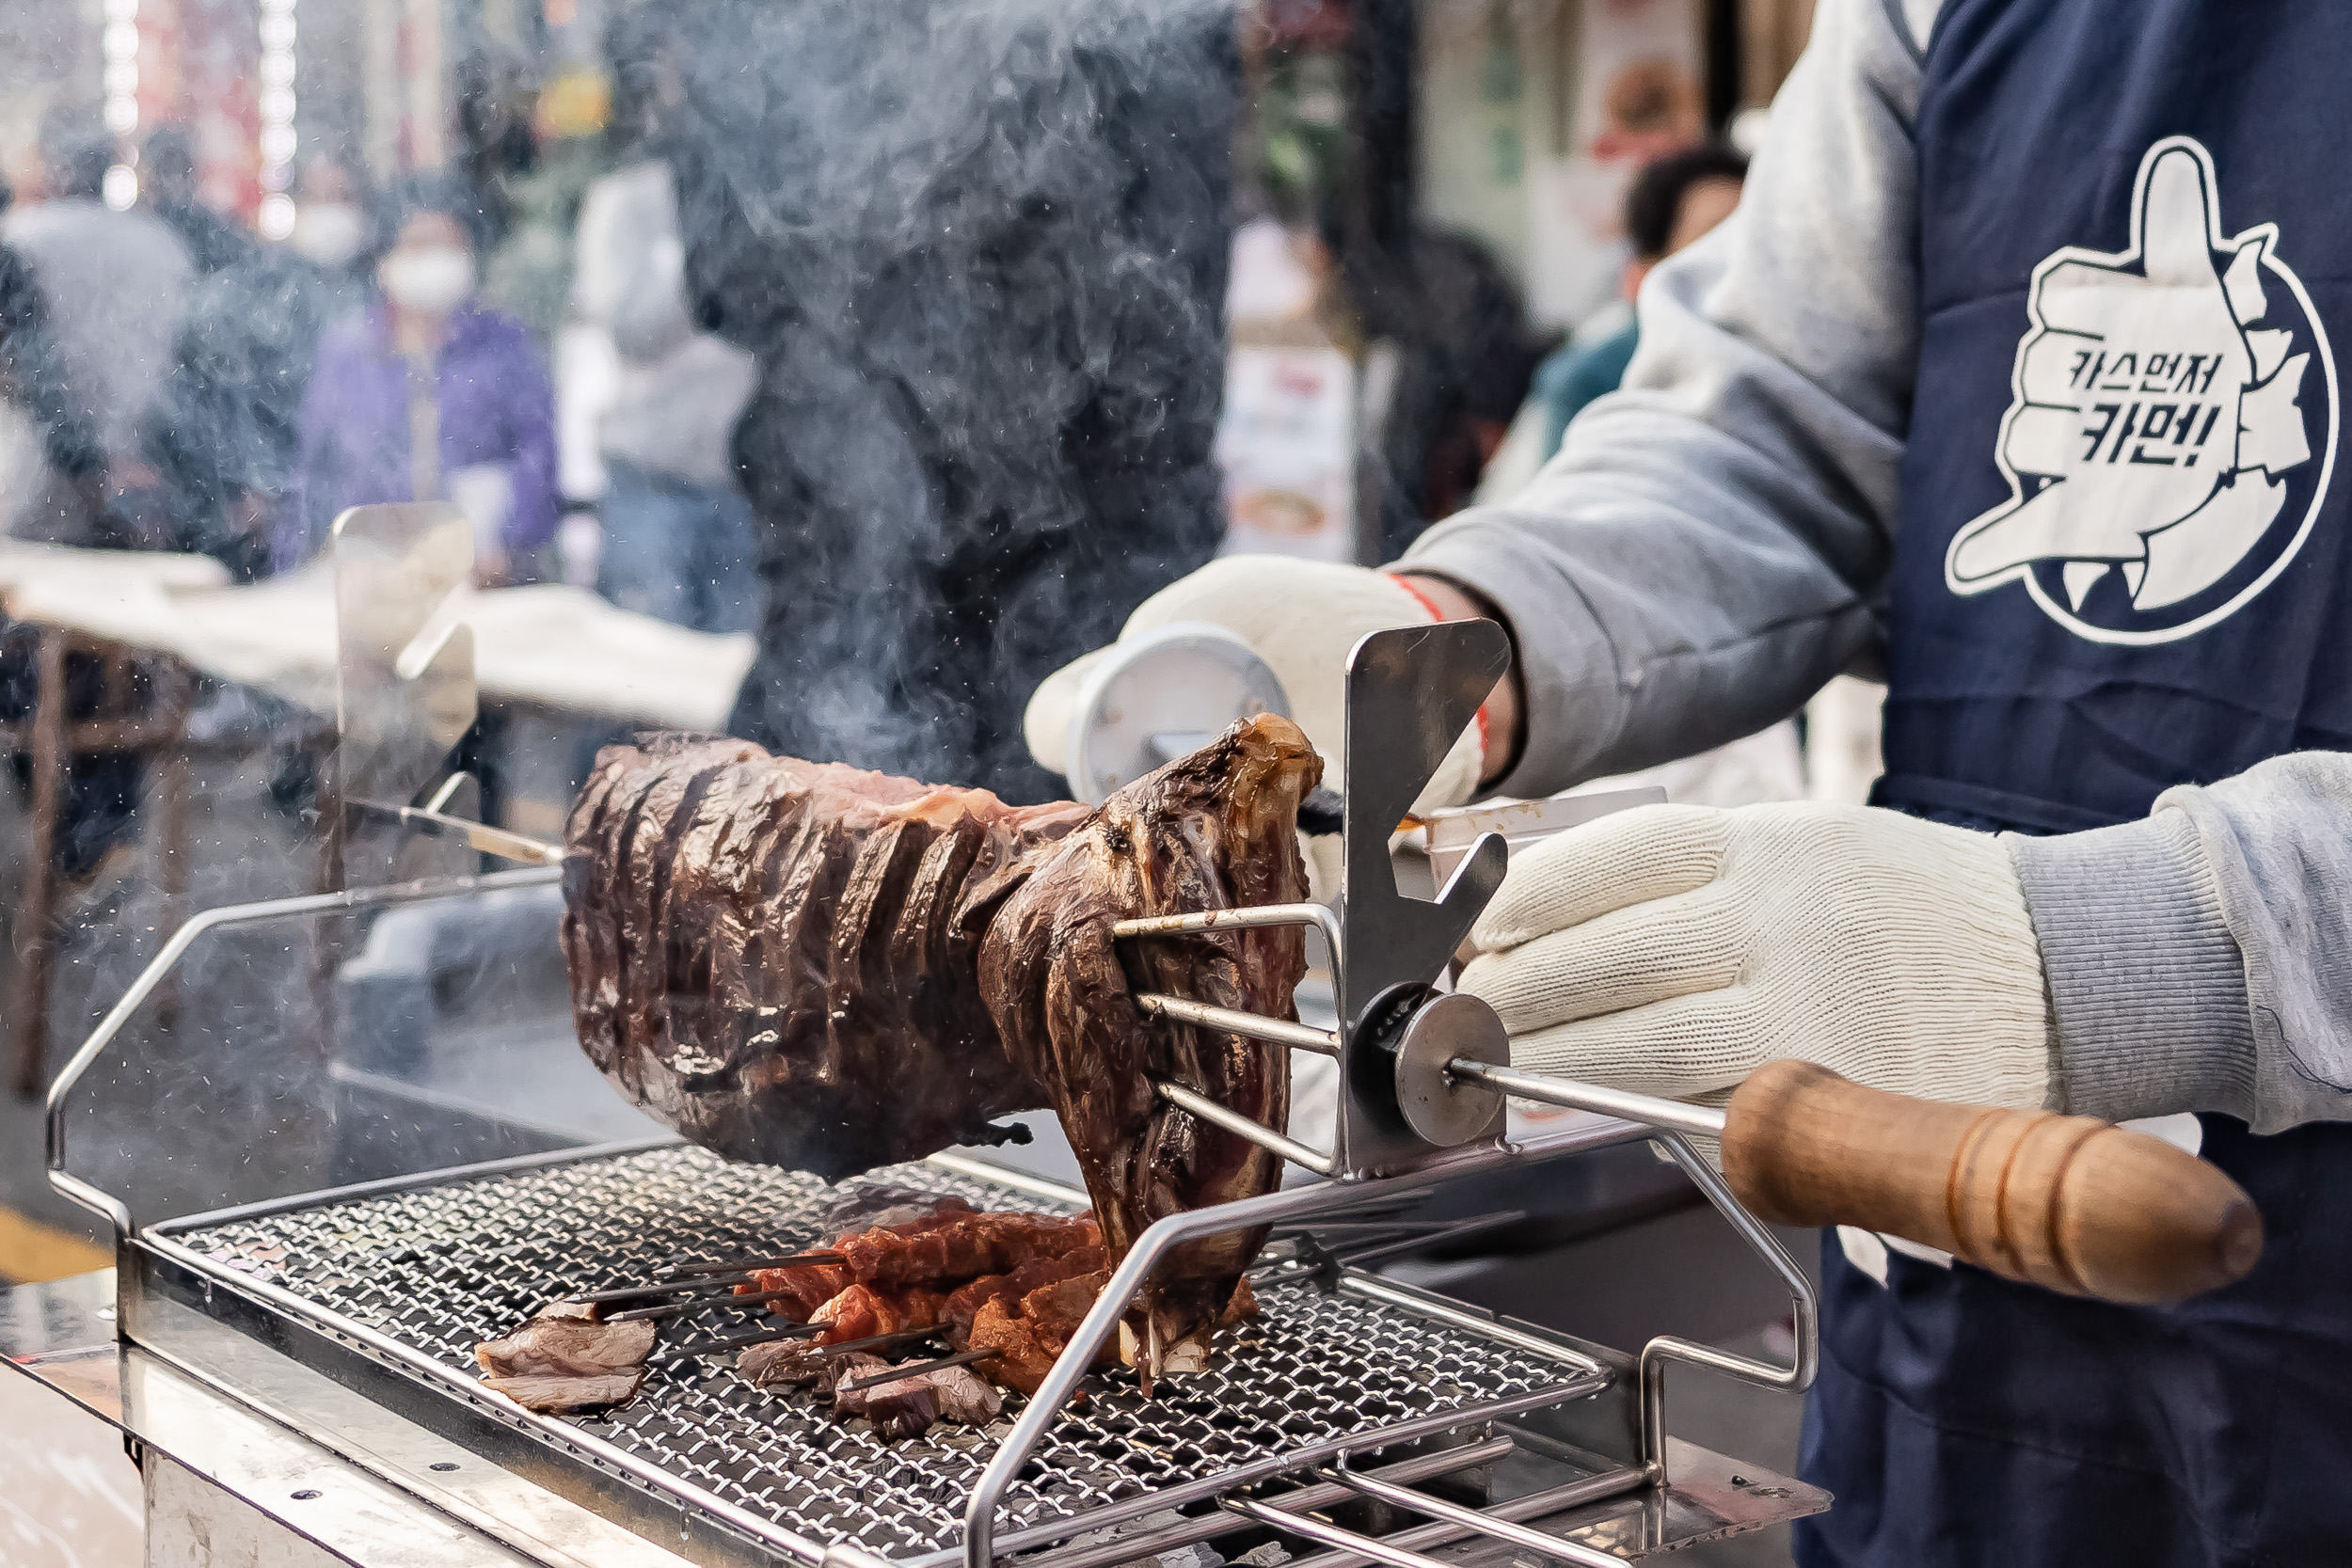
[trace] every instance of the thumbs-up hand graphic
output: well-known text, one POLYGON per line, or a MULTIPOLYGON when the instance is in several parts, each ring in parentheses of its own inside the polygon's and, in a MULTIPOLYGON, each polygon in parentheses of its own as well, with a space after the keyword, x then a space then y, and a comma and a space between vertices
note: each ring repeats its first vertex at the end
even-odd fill
POLYGON ((2109 570, 2121 570, 2135 610, 2150 610, 2188 598, 2222 578, 2260 540, 2283 505, 2286 488, 2271 476, 2310 460, 2298 396, 2311 354, 2294 352, 2294 331, 2253 328, 2269 311, 2263 268, 2277 230, 2268 225, 2223 239, 2211 160, 2199 145, 2180 137, 2151 150, 2137 184, 2132 246, 2119 255, 2067 247, 2037 267, 2028 309, 2033 326, 2022 342, 1997 455, 2013 498, 1962 528, 1947 557, 1947 582, 1956 594, 1976 594, 2020 577, 2037 562, 2064 561, 2063 587, 2074 609, 2109 570))

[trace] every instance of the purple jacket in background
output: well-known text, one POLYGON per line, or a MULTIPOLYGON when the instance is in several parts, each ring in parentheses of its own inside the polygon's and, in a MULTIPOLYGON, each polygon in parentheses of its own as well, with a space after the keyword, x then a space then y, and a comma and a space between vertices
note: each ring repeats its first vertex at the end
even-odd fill
MULTIPOLYGON (((350 505, 412 500, 406 362, 391 347, 389 312, 379 299, 364 312, 330 326, 323 338, 301 413, 299 459, 294 484, 278 517, 274 554, 279 571, 298 564, 325 546, 334 517, 350 505)), ((453 312, 437 364, 440 474, 481 464, 510 465, 514 502, 503 531, 508 551, 517 557, 536 549, 551 536, 559 515, 552 401, 548 379, 524 326, 501 312, 466 304, 453 312)))

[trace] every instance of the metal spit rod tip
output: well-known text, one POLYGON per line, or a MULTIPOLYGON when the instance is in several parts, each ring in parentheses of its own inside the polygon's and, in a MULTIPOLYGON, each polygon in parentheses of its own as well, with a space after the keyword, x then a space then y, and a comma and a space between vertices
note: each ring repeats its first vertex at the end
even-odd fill
POLYGON ((1724 1110, 1481 1063, 1466 1057, 1455 1057, 1445 1065, 1449 1076, 1478 1082, 1509 1095, 1568 1108, 1589 1111, 1677 1132, 1720 1137, 1725 1127, 1724 1110))
POLYGON ((1139 1007, 1148 1014, 1333 1057, 1340 1055, 1342 1042, 1337 1033, 1241 1010, 1222 1007, 1159 993, 1142 993, 1136 998, 1139 1007))
POLYGON ((1211 1098, 1175 1084, 1156 1080, 1152 1086, 1160 1096, 1193 1116, 1254 1143, 1304 1168, 1327 1177, 1336 1173, 1337 1160, 1238 1114, 1211 1098))

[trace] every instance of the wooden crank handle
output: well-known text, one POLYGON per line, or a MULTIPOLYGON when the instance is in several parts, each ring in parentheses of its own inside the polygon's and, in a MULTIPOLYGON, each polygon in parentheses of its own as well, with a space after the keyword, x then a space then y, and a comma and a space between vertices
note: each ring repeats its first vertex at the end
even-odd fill
POLYGON ((1767 1222, 1805 1226, 1849 1224, 1931 1245, 2008 1278, 2119 1303, 2153 1305, 2177 1301, 2236 1280, 2251 1270, 2264 1246, 2261 1216, 2248 1195, 2217 1168, 2157 1138, 2088 1117, 1928 1101, 1865 1087, 1812 1062, 1785 1058, 1752 1072, 1730 1100, 1722 1145, 1726 1180, 1745 1205, 1767 1222))

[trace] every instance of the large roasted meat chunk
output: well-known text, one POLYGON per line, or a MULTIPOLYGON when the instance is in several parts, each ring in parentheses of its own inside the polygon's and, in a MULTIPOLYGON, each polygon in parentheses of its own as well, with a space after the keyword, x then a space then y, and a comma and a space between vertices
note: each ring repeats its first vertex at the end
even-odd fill
MULTIPOLYGON (((1132 996, 1149 990, 1295 1021, 1294 990, 1305 969, 1303 929, 1280 927, 1113 943, 1110 925, 1118 919, 1302 900, 1308 886, 1295 825, 1301 799, 1321 780, 1321 762, 1299 730, 1286 720, 1263 715, 1113 795, 1085 825, 1038 855, 1041 862, 992 920, 981 947, 980 988, 1014 1065, 1046 1087, 1081 1166, 1107 1244, 1116 1256, 1158 1217, 1273 1189, 1280 1161, 1256 1144, 1197 1119, 1156 1095, 1153 1081, 1176 1082, 1278 1131, 1287 1126, 1289 1074, 1284 1048, 1143 1016, 1132 996)), ((1148 1366, 1156 1374, 1181 1345, 1216 1323, 1264 1236, 1257 1229, 1191 1242, 1171 1255, 1146 1288, 1148 1366)))
POLYGON ((1011 809, 986 791, 936 787, 844 767, 773 757, 749 743, 666 736, 604 751, 566 825, 564 946, 580 1037, 592 1061, 632 1100, 699 1144, 732 1157, 807 1169, 831 1179, 990 1137, 991 1119, 1047 1103, 1046 1091, 1007 1057, 977 991, 977 946, 988 921, 1025 874, 1034 854, 1088 818, 1076 803, 1011 809))
MULTIPOLYGON (((1120 918, 1295 901, 1308 893, 1295 816, 1322 765, 1289 721, 1263 715, 1116 794, 1097 811, 1071 803, 1010 809, 992 795, 771 756, 746 743, 670 736, 604 752, 568 822, 564 938, 580 1039, 593 1060, 631 1100, 708 1148, 837 1177, 989 1137, 993 1117, 1051 1104, 1076 1151, 1112 1258, 1159 1216, 1269 1190, 1279 1177, 1276 1157, 1175 1108, 1154 1094, 1154 1080, 1182 1084, 1278 1131, 1288 1121, 1288 1064, 1283 1049, 1143 1016, 1133 995, 1156 990, 1288 1019, 1305 958, 1299 928, 1234 931, 1114 944, 1110 925, 1120 918)), ((1171 1257, 1149 1286, 1147 1338, 1153 1372, 1223 1311, 1263 1234, 1251 1231, 1193 1243, 1171 1257)))

